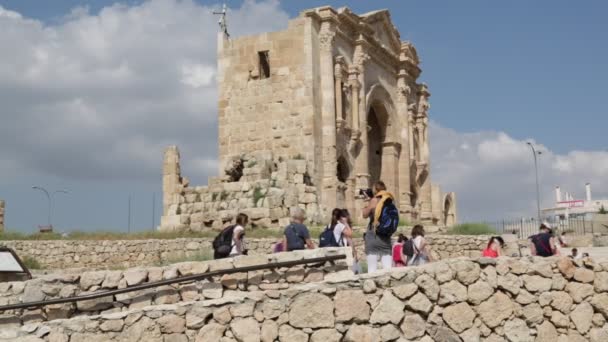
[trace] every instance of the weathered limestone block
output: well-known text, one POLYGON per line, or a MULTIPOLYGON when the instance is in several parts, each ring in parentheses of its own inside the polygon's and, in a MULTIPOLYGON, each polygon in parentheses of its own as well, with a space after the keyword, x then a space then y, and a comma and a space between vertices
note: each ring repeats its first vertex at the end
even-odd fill
POLYGON ((513 305, 508 296, 500 292, 496 292, 492 297, 477 307, 477 312, 481 319, 488 327, 493 328, 497 327, 505 320, 510 317, 513 312, 513 305))
POLYGON ((476 315, 475 313, 467 303, 460 303, 449 306, 445 309, 443 313, 443 319, 452 329, 458 333, 460 333, 467 329, 471 328, 476 315))
POLYGON ((289 324, 298 328, 329 328, 334 326, 334 303, 330 298, 321 294, 311 293, 308 293, 297 296, 293 301, 289 314, 289 324))
POLYGON ((399 324, 404 315, 404 306, 403 302, 393 295, 390 291, 385 291, 380 301, 374 310, 370 318, 370 322, 376 324, 387 324, 385 323, 399 324))

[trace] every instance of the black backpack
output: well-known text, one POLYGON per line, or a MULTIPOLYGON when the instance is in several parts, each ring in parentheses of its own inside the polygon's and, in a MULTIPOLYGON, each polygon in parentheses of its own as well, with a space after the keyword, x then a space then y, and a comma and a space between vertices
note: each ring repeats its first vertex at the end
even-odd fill
POLYGON ((402 252, 407 257, 409 261, 411 257, 412 258, 415 253, 414 247, 415 248, 414 244, 413 239, 409 239, 403 243, 402 252))
POLYGON ((328 225, 322 233, 320 234, 319 239, 319 246, 320 248, 327 247, 339 247, 340 243, 335 239, 334 230, 335 226, 328 225))
POLYGON ((237 225, 231 225, 220 232, 214 239, 212 243, 212 246, 214 250, 214 259, 218 259, 225 258, 229 256, 233 246, 232 242, 234 229, 237 225))
POLYGON ((549 235, 543 235, 547 233, 540 233, 542 234, 537 234, 533 236, 530 238, 535 247, 538 256, 548 257, 553 255, 553 253, 550 244, 550 240, 551 236, 549 235))
POLYGON ((392 236, 396 231, 398 226, 399 220, 399 212, 391 199, 386 199, 384 203, 376 230, 376 234, 381 236, 388 237, 392 236))

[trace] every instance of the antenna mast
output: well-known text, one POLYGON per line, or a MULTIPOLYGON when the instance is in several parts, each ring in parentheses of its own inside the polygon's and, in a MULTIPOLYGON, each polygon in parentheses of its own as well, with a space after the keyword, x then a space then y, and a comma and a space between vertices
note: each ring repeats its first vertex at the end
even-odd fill
POLYGON ((222 11, 218 12, 214 11, 213 14, 216 15, 220 15, 220 20, 219 18, 218 23, 222 32, 228 37, 230 36, 228 32, 227 21, 227 8, 226 4, 223 4, 222 11))

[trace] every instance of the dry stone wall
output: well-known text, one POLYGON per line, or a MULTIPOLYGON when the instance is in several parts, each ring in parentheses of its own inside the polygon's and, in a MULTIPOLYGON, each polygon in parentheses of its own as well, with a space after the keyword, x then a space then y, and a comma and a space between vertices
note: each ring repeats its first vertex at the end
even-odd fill
POLYGON ((234 341, 300 341, 323 342, 344 341, 348 342, 385 341, 503 341, 574 342, 581 341, 604 342, 608 340, 608 264, 577 264, 567 258, 475 259, 460 258, 373 275, 357 276, 341 272, 323 282, 302 284, 283 290, 257 290, 226 295, 220 300, 190 302, 134 308, 97 315, 23 325, 4 323, 0 336, 13 341, 234 341))
MULTIPOLYGON (((163 264, 176 260, 199 257, 203 254, 211 255, 211 238, 181 238, 163 240, 159 239, 149 240, 107 240, 103 241, 75 240, 19 241, 4 241, 0 243, 14 249, 21 257, 28 256, 35 258, 45 269, 85 268, 96 269, 112 268, 112 269, 163 264)), ((475 236, 435 235, 427 237, 435 260, 458 257, 479 257, 490 236, 475 236)), ((272 251, 274 245, 279 239, 247 239, 247 247, 252 255, 264 255, 272 251)), ((364 260, 364 245, 362 239, 356 238, 354 242, 359 260, 364 260)), ((518 249, 514 247, 508 250, 514 252, 518 249)), ((312 237, 315 242, 318 237, 312 237)))
POLYGON ((348 248, 326 248, 314 250, 255 256, 244 256, 204 262, 184 262, 163 267, 133 268, 122 271, 103 271, 65 272, 42 276, 33 280, 0 283, 0 305, 23 303, 77 296, 116 289, 122 289, 132 286, 212 271, 298 260, 338 255, 345 255, 346 259, 311 265, 298 265, 290 267, 278 267, 261 270, 210 277, 200 281, 164 286, 74 303, 51 305, 37 310, 18 310, 3 312, 4 316, 0 317, 0 330, 4 322, 27 324, 33 322, 68 318, 81 315, 107 314, 154 305, 162 305, 196 301, 222 302, 223 298, 232 296, 236 292, 249 292, 287 290, 298 284, 323 281, 345 270, 349 272, 353 257, 348 248))

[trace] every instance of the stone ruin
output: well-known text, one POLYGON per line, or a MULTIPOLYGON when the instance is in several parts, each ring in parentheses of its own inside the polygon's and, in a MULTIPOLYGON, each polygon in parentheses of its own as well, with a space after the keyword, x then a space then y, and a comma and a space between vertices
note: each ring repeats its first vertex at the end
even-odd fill
POLYGON ((5 202, 4 200, 0 200, 0 232, 3 232, 5 228, 4 218, 5 214, 5 202))
POLYGON ((179 152, 172 146, 165 155, 165 166, 173 168, 164 174, 163 193, 165 206, 160 230, 216 228, 242 210, 251 212, 256 225, 265 226, 285 219, 289 205, 304 206, 313 220, 327 220, 333 207, 347 208, 355 219, 361 220, 361 209, 365 204, 358 190, 369 188, 375 181, 382 180, 393 194, 403 219, 438 226, 452 226, 456 221, 456 198, 454 193, 443 193, 437 184, 431 183, 429 136, 429 88, 417 80, 421 72, 417 51, 411 43, 402 40, 386 9, 358 15, 346 8, 335 9, 327 6, 304 11, 290 22, 286 30, 230 39, 224 31, 218 33, 218 134, 220 177, 209 181, 208 187, 191 187, 179 173, 179 152))
POLYGON ((275 158, 271 153, 265 152, 249 153, 228 161, 222 177, 211 178, 208 185, 191 187, 187 178, 181 176, 179 151, 175 145, 166 149, 163 168, 163 193, 172 195, 163 197, 163 215, 161 219, 161 230, 182 230, 201 231, 207 229, 220 229, 235 218, 238 213, 246 213, 254 227, 271 228, 283 227, 289 223, 289 208, 297 206, 305 209, 311 222, 321 222, 316 187, 312 186, 306 161, 302 159, 292 159, 286 160, 281 157, 275 158))

